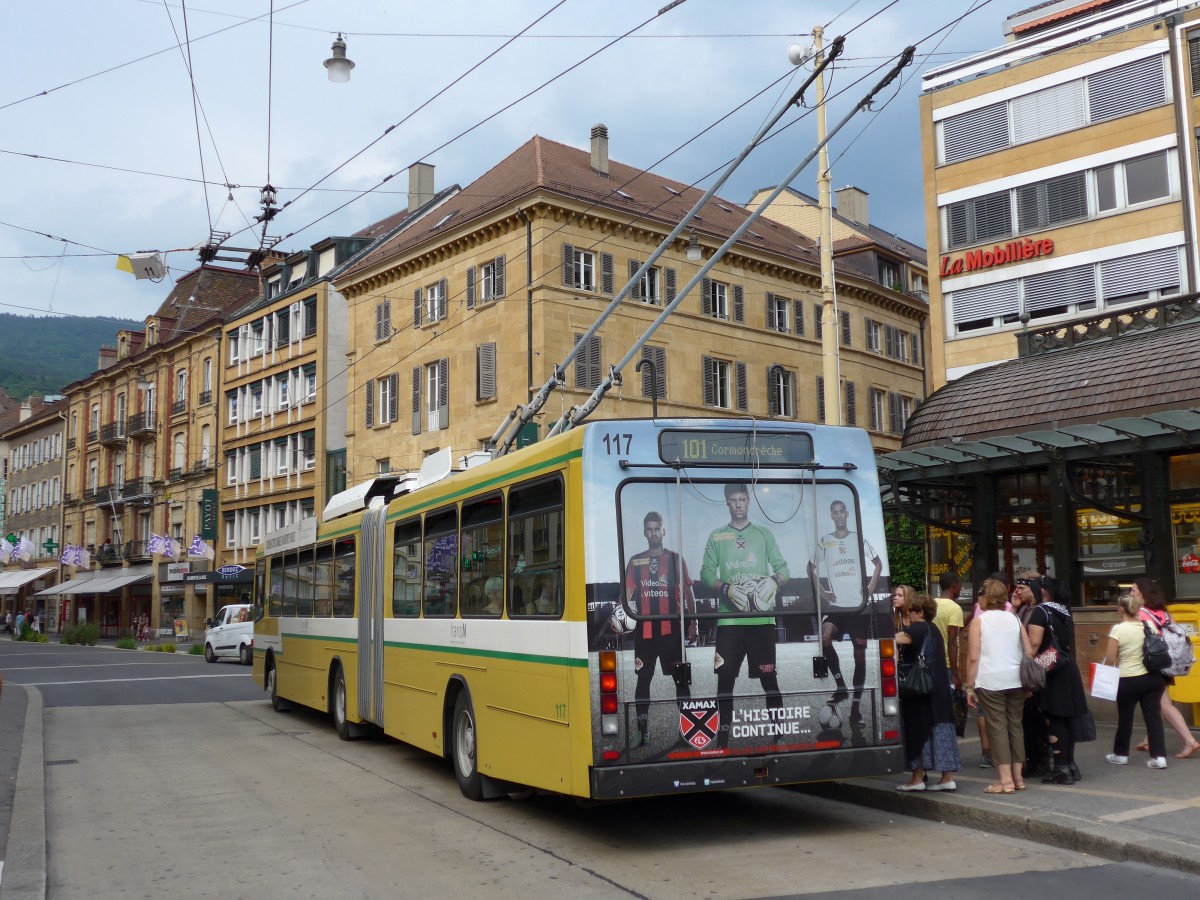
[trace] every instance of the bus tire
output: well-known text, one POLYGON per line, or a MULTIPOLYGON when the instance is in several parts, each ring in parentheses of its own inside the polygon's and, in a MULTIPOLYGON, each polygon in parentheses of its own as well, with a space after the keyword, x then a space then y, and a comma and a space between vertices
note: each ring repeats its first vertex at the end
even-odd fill
POLYGON ((206 643, 204 651, 204 658, 207 663, 215 663, 217 658, 210 643, 206 643))
POLYGON ((266 664, 265 675, 266 689, 269 695, 271 705, 274 711, 279 712, 286 712, 290 708, 286 702, 279 697, 277 686, 277 671, 273 660, 269 659, 266 664))
POLYGON ((451 755, 457 781, 462 793, 467 799, 475 801, 483 799, 483 780, 478 768, 477 747, 477 728, 472 705, 466 690, 460 692, 456 698, 452 720, 451 739, 451 755))
POLYGON ((330 700, 330 711, 340 740, 348 741, 352 739, 352 729, 347 717, 347 691, 344 673, 341 667, 337 666, 334 674, 330 700))

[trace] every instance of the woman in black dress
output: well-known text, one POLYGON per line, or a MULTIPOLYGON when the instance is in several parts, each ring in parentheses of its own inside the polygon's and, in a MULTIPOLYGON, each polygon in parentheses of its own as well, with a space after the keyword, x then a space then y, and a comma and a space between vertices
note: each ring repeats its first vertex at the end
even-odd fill
POLYGON ((1046 687, 1036 695, 1035 700, 1045 720, 1052 765, 1051 771, 1042 781, 1047 784, 1070 785, 1082 778, 1075 760, 1075 744, 1081 733, 1082 716, 1089 710, 1080 672, 1075 662, 1073 648, 1074 626, 1067 596, 1061 582, 1049 577, 1043 577, 1039 580, 1044 600, 1034 608, 1027 627, 1029 638, 1037 656, 1047 651, 1056 642, 1059 650, 1068 657, 1063 664, 1047 673, 1046 687))
POLYGON ((896 636, 901 670, 913 665, 923 650, 932 675, 933 690, 930 695, 901 701, 901 709, 906 765, 912 772, 910 782, 896 786, 899 791, 956 791, 954 775, 961 767, 953 712, 951 686, 944 645, 939 630, 932 623, 937 611, 936 602, 928 595, 920 594, 906 600, 905 614, 909 623, 896 636), (926 786, 924 781, 926 770, 940 771, 940 782, 926 786))

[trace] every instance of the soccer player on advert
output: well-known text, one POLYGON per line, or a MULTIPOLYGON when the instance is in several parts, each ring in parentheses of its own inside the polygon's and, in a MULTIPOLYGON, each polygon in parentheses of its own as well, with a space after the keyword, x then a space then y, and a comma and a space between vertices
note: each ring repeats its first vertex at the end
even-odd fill
MULTIPOLYGON (((774 612, 776 591, 791 575, 772 532, 749 522, 749 493, 745 483, 727 483, 724 488, 725 501, 730 515, 730 524, 714 530, 707 539, 700 579, 717 592, 718 611, 728 613, 770 613, 774 612)), ((718 745, 722 750, 728 747, 733 705, 733 690, 744 659, 748 659, 749 677, 760 681, 766 696, 767 709, 782 709, 783 703, 776 670, 775 618, 768 614, 717 619, 714 662, 717 682, 719 720, 718 745)))
MULTIPOLYGON (((848 697, 834 641, 844 633, 853 641, 854 670, 853 675, 854 696, 849 721, 852 728, 862 725, 860 703, 866 679, 866 648, 865 617, 856 612, 864 600, 864 569, 859 554, 859 535, 848 528, 849 510, 842 500, 834 500, 829 508, 835 530, 820 537, 808 566, 808 573, 815 594, 819 593, 822 609, 829 610, 822 622, 823 654, 838 686, 828 703, 832 706, 848 697), (839 615, 835 609, 853 607, 854 613, 839 615)), ((866 587, 866 597, 872 596, 882 571, 881 559, 865 538, 862 544, 863 556, 872 562, 873 570, 866 587)))
MULTIPOLYGON (((684 560, 679 554, 664 548, 665 531, 661 514, 651 510, 644 517, 644 535, 648 545, 647 549, 631 557, 626 568, 624 585, 626 600, 638 619, 634 626, 634 667, 637 674, 635 693, 638 736, 631 746, 642 747, 649 743, 648 717, 651 687, 657 661, 664 675, 673 674, 674 665, 684 660, 680 637, 680 607, 686 612, 694 608, 692 582, 684 560), (644 616, 671 615, 670 619, 646 620, 644 616)), ((679 700, 690 698, 690 690, 687 684, 676 681, 676 696, 679 700)), ((694 619, 689 624, 689 637, 695 637, 698 625, 694 619)))

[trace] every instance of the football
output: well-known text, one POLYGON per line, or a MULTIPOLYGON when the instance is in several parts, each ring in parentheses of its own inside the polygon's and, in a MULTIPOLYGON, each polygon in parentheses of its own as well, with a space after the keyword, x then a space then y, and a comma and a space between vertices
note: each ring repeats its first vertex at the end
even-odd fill
POLYGON ((613 605, 613 611, 609 620, 609 626, 614 633, 620 634, 624 634, 633 630, 635 624, 633 619, 629 616, 623 604, 619 602, 613 605))
POLYGON ((823 728, 834 729, 840 728, 841 724, 841 719, 835 706, 831 704, 822 707, 818 714, 818 721, 823 728))

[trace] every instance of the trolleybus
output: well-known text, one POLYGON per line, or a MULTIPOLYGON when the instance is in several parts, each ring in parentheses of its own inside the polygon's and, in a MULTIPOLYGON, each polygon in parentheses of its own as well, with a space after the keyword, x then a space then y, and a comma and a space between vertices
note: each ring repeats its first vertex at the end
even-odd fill
POLYGON ((449 759, 464 796, 479 800, 527 787, 585 798, 610 799, 866 776, 903 769, 885 538, 873 450, 863 430, 749 419, 594 421, 516 452, 415 484, 411 479, 379 478, 332 498, 323 516, 268 534, 256 561, 253 675, 277 710, 294 703, 329 713, 342 738, 379 732, 449 759))

